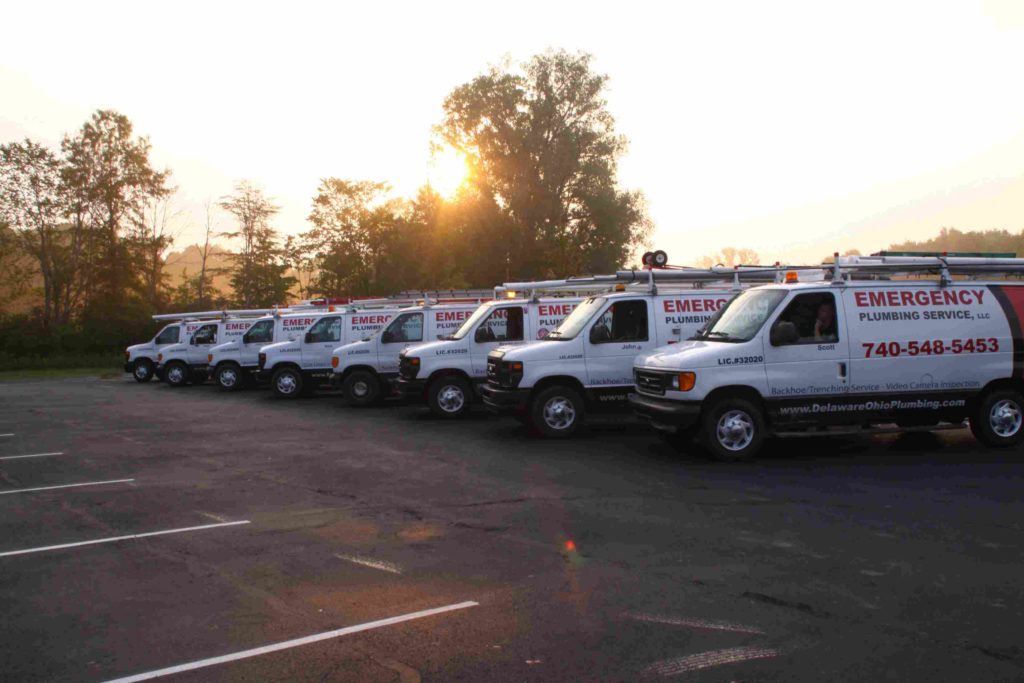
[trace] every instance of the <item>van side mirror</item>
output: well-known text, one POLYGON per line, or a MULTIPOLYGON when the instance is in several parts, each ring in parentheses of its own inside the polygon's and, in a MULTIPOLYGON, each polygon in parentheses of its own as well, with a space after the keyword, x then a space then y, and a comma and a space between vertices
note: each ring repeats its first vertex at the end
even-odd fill
POLYGON ((794 344, 799 341, 799 334, 794 323, 788 321, 778 320, 772 327, 770 331, 770 344, 773 346, 780 346, 794 344))
POLYGON ((592 327, 589 334, 589 339, 592 344, 599 344, 611 341, 611 333, 607 325, 602 322, 592 327))
POLYGON ((395 339, 394 338, 394 333, 389 330, 384 330, 381 335, 381 343, 394 343, 395 339))
POLYGON ((489 329, 486 325, 482 325, 476 329, 474 335, 474 341, 478 343, 483 343, 491 340, 488 335, 489 329))
POLYGON ((304 343, 312 343, 313 341, 313 333, 311 332, 306 332, 304 336, 304 343))

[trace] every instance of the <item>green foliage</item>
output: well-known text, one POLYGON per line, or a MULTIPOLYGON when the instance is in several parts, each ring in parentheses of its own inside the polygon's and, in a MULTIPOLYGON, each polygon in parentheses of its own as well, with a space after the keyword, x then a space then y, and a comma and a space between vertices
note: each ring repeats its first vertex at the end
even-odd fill
POLYGON ((1014 233, 1000 229, 993 229, 982 231, 962 231, 955 228, 942 227, 936 237, 922 241, 908 241, 891 245, 887 250, 894 251, 925 251, 940 252, 944 251, 975 252, 1012 252, 1020 255, 1024 254, 1024 232, 1014 233))

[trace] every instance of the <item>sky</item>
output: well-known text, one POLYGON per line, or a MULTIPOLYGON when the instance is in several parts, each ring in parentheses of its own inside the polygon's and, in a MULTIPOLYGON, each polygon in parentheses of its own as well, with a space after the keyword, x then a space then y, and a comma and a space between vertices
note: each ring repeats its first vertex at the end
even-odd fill
MULTIPOLYGON (((495 63, 524 60, 551 47, 592 53, 596 70, 609 76, 608 107, 631 145, 620 163, 620 184, 645 193, 655 227, 649 246, 667 250, 672 263, 689 264, 726 246, 752 248, 767 262, 808 263, 849 248, 872 252, 899 241, 931 237, 941 228, 1024 230, 1024 0, 692 2, 288 2, 35 2, 6 5, 4 40, 0 42, 0 143, 28 137, 55 146, 100 107, 120 110, 152 141, 154 164, 171 169, 178 194, 177 248, 200 239, 203 201, 227 194, 236 180, 254 180, 283 207, 275 225, 286 234, 302 232, 316 186, 323 177, 388 181, 397 195, 410 196, 430 178, 443 185, 449 164, 431 163, 430 140, 446 94, 495 63)), ((221 214, 216 225, 226 231, 231 222, 221 214)))

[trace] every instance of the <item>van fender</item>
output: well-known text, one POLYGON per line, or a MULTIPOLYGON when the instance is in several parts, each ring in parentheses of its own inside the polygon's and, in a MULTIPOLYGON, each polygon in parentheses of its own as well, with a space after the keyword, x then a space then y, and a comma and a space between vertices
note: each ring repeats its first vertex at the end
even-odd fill
POLYGON ((342 381, 355 371, 366 371, 379 378, 379 373, 377 369, 369 365, 363 364, 353 365, 347 367, 341 374, 340 380, 342 381))
POLYGON ((591 392, 587 390, 579 379, 570 375, 557 375, 545 377, 538 381, 530 390, 530 401, 538 393, 551 386, 558 385, 564 385, 572 388, 578 392, 584 399, 589 404, 593 402, 593 398, 591 392))
POLYGON ((751 402, 761 410, 762 416, 766 423, 770 425, 770 417, 763 395, 756 389, 748 385, 727 385, 717 387, 706 395, 701 402, 703 406, 710 406, 719 400, 725 398, 741 398, 751 402))

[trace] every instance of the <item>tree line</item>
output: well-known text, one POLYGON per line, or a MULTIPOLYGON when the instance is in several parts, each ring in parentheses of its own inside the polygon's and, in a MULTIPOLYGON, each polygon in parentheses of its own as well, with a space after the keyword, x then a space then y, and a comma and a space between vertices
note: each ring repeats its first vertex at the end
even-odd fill
POLYGON ((430 145, 448 147, 466 159, 468 175, 453 197, 444 197, 427 183, 410 198, 396 197, 386 181, 324 177, 312 197, 307 230, 284 238, 275 220, 280 210, 272 197, 252 181, 239 181, 231 193, 207 205, 201 266, 174 288, 169 284, 165 259, 174 237, 168 227, 168 208, 174 192, 171 170, 156 168, 150 158, 151 144, 122 112, 99 110, 54 149, 29 139, 0 145, 0 277, 9 291, 27 290, 34 303, 31 315, 16 320, 44 338, 87 337, 110 349, 138 332, 151 313, 169 308, 201 309, 221 305, 263 307, 307 297, 381 294, 410 289, 489 287, 500 281, 613 270, 623 265, 652 229, 642 193, 619 187, 617 164, 628 143, 617 131, 604 97, 608 76, 594 72, 591 55, 549 50, 524 62, 493 67, 447 94, 430 145), (229 293, 215 290, 206 255, 218 238, 232 245, 229 293), (233 227, 218 232, 212 215, 219 210, 229 216, 233 227))

